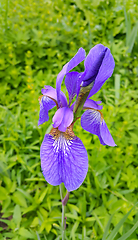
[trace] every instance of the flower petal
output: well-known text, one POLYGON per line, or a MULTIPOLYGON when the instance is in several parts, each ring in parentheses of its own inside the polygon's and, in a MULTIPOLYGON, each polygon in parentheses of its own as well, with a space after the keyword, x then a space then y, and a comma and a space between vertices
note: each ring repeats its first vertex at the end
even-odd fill
POLYGON ((97 102, 91 99, 87 99, 84 104, 83 109, 92 108, 96 110, 100 110, 104 107, 103 106, 99 106, 98 103, 100 102, 101 104, 101 101, 97 102))
POLYGON ((62 105, 60 97, 61 85, 62 82, 64 77, 69 71, 75 67, 81 62, 85 59, 85 50, 82 48, 80 48, 74 57, 66 64, 64 66, 60 73, 58 74, 56 82, 56 83, 57 99, 59 107, 63 106, 62 105))
MULTIPOLYGON (((57 94, 56 89, 52 88, 54 87, 49 86, 45 86, 45 88, 41 90, 42 94, 47 96, 53 99, 57 102, 57 94)), ((61 102, 63 107, 66 106, 67 106, 67 100, 65 95, 62 91, 60 92, 61 98, 61 102)))
POLYGON ((84 75, 82 76, 83 80, 82 86, 84 87, 88 85, 95 80, 100 68, 104 58, 107 50, 108 48, 102 45, 102 44, 98 44, 92 48, 86 58, 84 63, 85 69, 84 75))
POLYGON ((101 130, 100 128, 101 136, 105 144, 111 146, 117 146, 114 141, 112 137, 106 124, 104 120, 103 120, 101 124, 101 130))
POLYGON ((55 186, 61 184, 62 182, 64 183, 66 188, 69 192, 77 189, 83 182, 86 176, 88 169, 88 161, 87 152, 81 140, 77 137, 68 129, 65 134, 56 129, 52 129, 51 133, 45 135, 43 142, 41 146, 40 154, 41 160, 41 167, 45 178, 48 183, 55 186))
POLYGON ((56 89, 50 86, 45 85, 43 89, 41 90, 42 94, 50 97, 56 100, 57 102, 57 98, 56 89))
POLYGON ((47 121, 48 121, 49 117, 48 115, 48 111, 53 108, 56 104, 55 102, 48 97, 46 96, 41 96, 39 100, 41 101, 39 101, 40 103, 40 109, 39 118, 38 125, 42 124, 47 121))
POLYGON ((80 75, 78 72, 71 72, 66 74, 65 83, 66 87, 68 91, 69 97, 69 106, 71 102, 74 97, 77 93, 78 85, 80 85, 81 81, 79 83, 80 75))
POLYGON ((61 108, 58 109, 53 117, 52 122, 53 120, 53 127, 56 128, 60 125, 63 119, 65 110, 65 107, 61 108))
POLYGON ((94 84, 92 88, 88 97, 90 97, 99 91, 102 86, 108 78, 110 78, 113 72, 115 65, 115 63, 112 55, 109 49, 107 48, 105 49, 107 49, 105 53, 104 57, 98 72, 94 82, 94 84))
POLYGON ((101 144, 105 145, 103 141, 102 140, 100 133, 100 126, 101 116, 100 112, 98 112, 94 110, 88 110, 84 112, 81 118, 81 125, 83 129, 89 132, 98 136, 101 143, 101 144))
POLYGON ((60 131, 65 132, 68 126, 69 127, 73 121, 74 115, 73 116, 73 111, 69 108, 66 107, 65 109, 64 116, 62 122, 58 128, 60 131))
POLYGON ((59 130, 63 132, 65 132, 67 128, 68 127, 70 126, 73 120, 73 112, 70 108, 66 107, 62 107, 64 108, 59 108, 56 112, 53 118, 53 127, 56 128, 58 127, 59 130))
POLYGON ((92 110, 88 110, 82 115, 81 120, 81 125, 83 129, 89 132, 98 136, 101 144, 103 145, 116 146, 112 137, 108 129, 106 124, 100 111, 92 110))

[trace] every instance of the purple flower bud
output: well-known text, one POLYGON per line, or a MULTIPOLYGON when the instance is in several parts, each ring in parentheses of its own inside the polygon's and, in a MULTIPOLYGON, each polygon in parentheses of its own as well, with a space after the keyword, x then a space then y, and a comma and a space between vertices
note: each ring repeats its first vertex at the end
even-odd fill
POLYGON ((67 193, 65 197, 62 201, 63 206, 66 206, 67 203, 69 198, 69 192, 67 190, 67 193))

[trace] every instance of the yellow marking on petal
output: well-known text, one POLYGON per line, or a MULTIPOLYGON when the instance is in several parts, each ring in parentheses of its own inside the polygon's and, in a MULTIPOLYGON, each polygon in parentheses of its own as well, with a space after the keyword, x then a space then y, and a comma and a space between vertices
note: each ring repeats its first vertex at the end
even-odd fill
POLYGON ((42 96, 39 96, 38 100, 41 105, 42 97, 45 95, 40 95, 42 96))
POLYGON ((41 105, 42 99, 42 97, 46 96, 47 97, 54 101, 56 104, 58 110, 58 105, 57 101, 49 96, 45 95, 40 95, 42 96, 39 96, 38 100, 41 105))
POLYGON ((101 123, 103 121, 104 117, 103 118, 103 113, 99 110, 95 110, 98 111, 100 113, 101 117, 101 123))
POLYGON ((62 132, 57 129, 59 128, 52 128, 52 129, 49 134, 53 136, 54 139, 58 139, 61 135, 67 140, 70 140, 74 138, 75 136, 74 132, 73 131, 73 125, 70 125, 66 130, 66 132, 62 132))

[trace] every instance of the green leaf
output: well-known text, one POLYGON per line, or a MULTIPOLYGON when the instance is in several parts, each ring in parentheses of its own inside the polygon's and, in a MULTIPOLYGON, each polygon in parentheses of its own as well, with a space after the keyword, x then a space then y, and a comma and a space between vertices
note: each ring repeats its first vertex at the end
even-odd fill
POLYGON ((16 205, 14 209, 13 215, 13 219, 17 226, 19 228, 21 220, 21 210, 19 205, 16 205))
POLYGON ((38 200, 38 203, 42 203, 42 202, 46 195, 48 190, 48 188, 45 188, 38 200))
POLYGON ((113 216, 114 215, 111 215, 105 229, 102 240, 106 240, 106 238, 108 234, 109 229, 113 216))
POLYGON ((32 222, 30 226, 31 227, 35 227, 39 225, 39 218, 37 217, 35 217, 32 222))
POLYGON ((0 187, 0 200, 5 200, 7 197, 8 193, 6 189, 2 187, 0 187))
POLYGON ((6 196, 8 197, 3 201, 2 210, 4 213, 6 210, 9 206, 11 202, 11 200, 10 196, 6 196))
POLYGON ((34 239, 34 234, 33 234, 29 231, 26 229, 22 227, 22 228, 19 229, 19 235, 27 238, 28 239, 29 238, 34 239))
POLYGON ((32 202, 33 202, 33 199, 31 195, 26 191, 20 188, 17 188, 17 190, 23 194, 25 198, 32 202))
POLYGON ((135 42, 137 35, 138 27, 138 23, 137 21, 131 32, 128 38, 127 46, 129 47, 127 51, 129 53, 131 53, 135 42))
POLYGON ((102 231, 104 231, 104 228, 100 220, 96 214, 97 213, 93 213, 94 216, 96 220, 102 231))
POLYGON ((113 230, 107 239, 108 240, 113 240, 114 238, 117 234, 119 230, 129 215, 134 208, 134 206, 120 221, 113 230))
POLYGON ((15 191, 12 197, 13 201, 17 204, 23 207, 27 208, 27 206, 26 199, 25 199, 23 194, 20 192, 16 191, 16 193, 15 191))
POLYGON ((35 202, 33 205, 31 205, 24 210, 23 213, 23 214, 33 211, 35 211, 38 206, 35 202))
POLYGON ((83 195, 84 196, 80 198, 78 203, 79 205, 80 212, 82 216, 83 219, 85 219, 86 215, 86 196, 84 191, 83 195))
POLYGON ((49 223, 47 223, 45 224, 45 228, 47 232, 48 233, 49 233, 52 227, 53 226, 49 223))
POLYGON ((26 178, 25 181, 40 181, 45 182, 45 179, 44 178, 40 178, 34 177, 36 178, 26 178))
POLYGON ((52 227, 52 224, 48 222, 48 219, 42 223, 40 228, 40 232, 42 232, 44 229, 45 228, 47 232, 48 233, 49 233, 52 227))
POLYGON ((78 221, 82 222, 82 219, 79 217, 69 213, 66 213, 66 217, 77 220, 78 221))
POLYGON ((119 170, 115 177, 113 181, 113 185, 116 186, 116 184, 117 184, 120 177, 121 173, 122 170, 119 170))
POLYGON ((138 222, 136 222, 134 226, 126 233, 121 237, 117 240, 126 240, 130 235, 131 237, 131 235, 138 227, 138 222))
POLYGON ((72 228, 71 231, 71 236, 73 237, 75 234, 76 230, 77 230, 80 223, 79 221, 75 221, 75 223, 74 223, 72 228))

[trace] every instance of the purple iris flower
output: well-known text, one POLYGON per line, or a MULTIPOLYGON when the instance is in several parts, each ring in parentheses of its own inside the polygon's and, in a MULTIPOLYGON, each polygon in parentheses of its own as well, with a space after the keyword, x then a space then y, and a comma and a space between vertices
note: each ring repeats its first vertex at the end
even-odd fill
POLYGON ((98 136, 101 144, 103 145, 116 146, 116 145, 111 135, 100 111, 103 107, 99 105, 101 101, 97 102, 89 98, 99 91, 99 90, 107 79, 112 75, 115 65, 113 57, 111 54, 109 49, 101 44, 99 44, 92 48, 85 59, 85 50, 81 47, 77 53, 63 68, 57 77, 56 84, 56 90, 50 86, 45 86, 39 99, 40 105, 40 112, 38 125, 39 125, 49 120, 48 111, 56 106, 57 110, 53 118, 53 127, 50 133, 45 135, 40 151, 41 163, 43 174, 47 182, 55 186, 60 184, 63 182, 66 188, 69 192, 75 190, 81 185, 85 178, 88 170, 88 159, 87 152, 81 140, 74 134, 73 129, 74 123, 80 115, 82 110, 86 110, 81 117, 81 124, 82 128, 89 132, 98 136), (80 73, 75 71, 69 72, 75 67, 84 60, 85 71, 80 73), (65 76, 65 83, 69 97, 69 104, 65 95, 61 90, 61 84, 65 76), (76 95, 76 101, 72 104, 72 100, 76 95))

